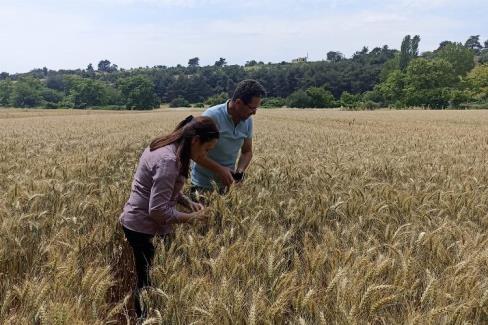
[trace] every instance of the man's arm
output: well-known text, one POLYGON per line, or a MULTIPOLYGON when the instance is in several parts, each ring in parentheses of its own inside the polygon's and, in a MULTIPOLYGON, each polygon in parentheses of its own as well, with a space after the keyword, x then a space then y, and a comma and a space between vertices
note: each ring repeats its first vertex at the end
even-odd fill
POLYGON ((231 171, 229 168, 222 166, 205 155, 206 156, 195 158, 195 163, 211 171, 220 177, 222 182, 224 186, 230 186, 234 181, 233 177, 232 176, 231 171))
POLYGON ((241 148, 241 154, 238 162, 236 171, 239 172, 243 172, 246 170, 250 163, 252 159, 253 154, 252 149, 252 138, 249 138, 245 139, 241 148))

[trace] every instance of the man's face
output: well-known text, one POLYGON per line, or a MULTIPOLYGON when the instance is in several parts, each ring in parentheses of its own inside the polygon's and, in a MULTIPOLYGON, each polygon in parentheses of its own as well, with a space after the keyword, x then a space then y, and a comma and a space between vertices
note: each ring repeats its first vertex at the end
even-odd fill
POLYGON ((259 97, 252 97, 251 101, 247 104, 241 99, 237 99, 236 103, 237 103, 239 117, 241 121, 247 120, 251 115, 255 115, 257 111, 257 110, 261 104, 262 99, 259 97))

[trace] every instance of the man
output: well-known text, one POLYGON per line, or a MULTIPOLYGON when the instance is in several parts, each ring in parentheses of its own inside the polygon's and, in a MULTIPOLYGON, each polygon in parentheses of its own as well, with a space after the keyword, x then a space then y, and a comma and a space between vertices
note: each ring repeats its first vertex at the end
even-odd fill
POLYGON ((252 159, 252 149, 253 121, 251 116, 255 114, 266 92, 262 85, 255 80, 243 80, 237 86, 231 99, 222 104, 211 107, 206 110, 202 115, 212 118, 219 128, 220 136, 216 146, 208 153, 207 157, 195 161, 192 171, 191 177, 192 183, 192 194, 196 191, 203 192, 213 190, 213 182, 215 182, 220 193, 225 192, 234 182, 234 178, 239 182, 252 159), (240 153, 239 161, 235 164, 240 153))

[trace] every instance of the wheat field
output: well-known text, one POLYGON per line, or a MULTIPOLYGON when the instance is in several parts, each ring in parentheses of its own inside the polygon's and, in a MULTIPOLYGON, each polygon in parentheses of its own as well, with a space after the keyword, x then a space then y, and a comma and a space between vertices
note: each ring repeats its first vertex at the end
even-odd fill
MULTIPOLYGON (((488 324, 488 111, 398 111, 346 112, 334 110, 260 110, 255 118, 254 158, 244 184, 227 195, 210 197, 212 216, 208 224, 200 227, 180 226, 171 242, 158 242, 152 275, 154 287, 143 293, 150 310, 147 324, 488 324)), ((111 112, 57 110, 53 111, 0 109, 0 324, 134 324, 130 293, 134 279, 131 253, 117 220, 129 193, 133 175, 139 156, 152 137, 171 130, 189 111, 111 112)))

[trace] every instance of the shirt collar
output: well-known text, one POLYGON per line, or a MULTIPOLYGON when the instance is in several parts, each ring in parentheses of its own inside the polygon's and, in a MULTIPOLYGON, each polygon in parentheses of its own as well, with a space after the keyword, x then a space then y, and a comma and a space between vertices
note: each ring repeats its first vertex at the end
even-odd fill
POLYGON ((233 120, 231 115, 229 113, 228 108, 230 107, 228 107, 230 100, 227 100, 225 104, 225 107, 224 107, 226 115, 228 119, 231 123, 231 124, 235 126, 239 125, 244 121, 239 121, 236 125, 234 121, 235 120, 233 120))

